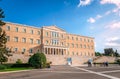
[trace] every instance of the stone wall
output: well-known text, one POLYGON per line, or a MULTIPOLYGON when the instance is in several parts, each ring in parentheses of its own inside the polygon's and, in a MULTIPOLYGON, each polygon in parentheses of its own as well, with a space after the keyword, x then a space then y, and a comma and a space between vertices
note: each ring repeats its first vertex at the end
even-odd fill
POLYGON ((103 57, 100 57, 93 61, 99 63, 106 62, 106 61, 110 63, 116 62, 115 61, 116 57, 105 56, 101 56, 103 57))
MULTIPOLYGON (((52 65, 67 65, 68 64, 67 59, 69 57, 72 59, 72 65, 76 65, 75 66, 84 64, 86 62, 91 58, 93 57, 87 57, 77 56, 73 56, 71 57, 66 55, 46 55, 47 59, 48 62, 52 62, 52 65)), ((14 63, 18 60, 16 59, 21 59, 23 63, 27 63, 30 56, 26 56, 22 54, 13 54, 13 56, 10 56, 8 62, 9 63, 14 63)))

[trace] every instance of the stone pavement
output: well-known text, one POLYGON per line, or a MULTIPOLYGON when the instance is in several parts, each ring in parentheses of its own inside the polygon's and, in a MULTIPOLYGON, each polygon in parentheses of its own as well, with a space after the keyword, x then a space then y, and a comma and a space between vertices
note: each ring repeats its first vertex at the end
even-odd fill
POLYGON ((47 69, 38 69, 27 71, 18 72, 6 73, 0 74, 0 79, 120 79, 120 66, 116 66, 104 67, 85 67, 81 66, 83 67, 75 66, 72 67, 68 66, 52 66, 51 68, 47 69))

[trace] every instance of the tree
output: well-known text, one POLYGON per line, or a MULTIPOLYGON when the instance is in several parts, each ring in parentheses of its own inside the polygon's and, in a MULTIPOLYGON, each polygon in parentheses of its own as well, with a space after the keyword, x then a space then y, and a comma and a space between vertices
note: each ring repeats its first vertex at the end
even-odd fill
POLYGON ((6 24, 1 20, 4 18, 5 18, 3 10, 0 8, 0 27, 4 25, 6 24))
POLYGON ((113 48, 105 48, 104 51, 105 56, 113 56, 114 55, 114 51, 113 48))
POLYGON ((5 31, 2 30, 2 26, 6 24, 1 20, 5 17, 4 14, 4 13, 2 9, 0 7, 0 61, 1 65, 3 62, 7 62, 8 58, 7 57, 9 56, 8 52, 10 51, 7 51, 6 46, 6 44, 7 40, 5 31))
POLYGON ((118 54, 117 49, 114 54, 115 57, 119 57, 119 52, 118 54))
POLYGON ((21 59, 17 59, 16 64, 22 64, 22 60, 21 59))
POLYGON ((99 52, 95 52, 95 56, 101 56, 103 55, 99 52))
POLYGON ((46 67, 46 55, 45 57, 44 53, 38 53, 40 52, 36 53, 30 57, 28 63, 32 66, 36 68, 42 68, 46 67))

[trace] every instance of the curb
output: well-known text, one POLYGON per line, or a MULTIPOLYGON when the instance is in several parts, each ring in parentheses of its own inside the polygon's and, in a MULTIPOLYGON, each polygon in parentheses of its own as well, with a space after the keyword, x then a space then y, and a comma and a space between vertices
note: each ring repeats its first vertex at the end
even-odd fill
MULTIPOLYGON (((19 70, 17 71, 12 71, 0 72, 0 74, 10 73, 21 72, 28 71, 32 71, 30 70, 19 70)), ((34 70, 33 68, 32 70, 34 70)))

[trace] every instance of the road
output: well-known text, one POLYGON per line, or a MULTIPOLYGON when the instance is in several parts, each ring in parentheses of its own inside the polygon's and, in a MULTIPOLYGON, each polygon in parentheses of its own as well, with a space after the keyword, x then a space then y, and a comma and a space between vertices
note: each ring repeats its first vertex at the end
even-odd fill
POLYGON ((78 67, 62 66, 52 66, 51 68, 47 69, 36 69, 28 71, 15 72, 9 73, 0 73, 0 79, 120 79, 120 67, 118 66, 102 67, 78 67))

